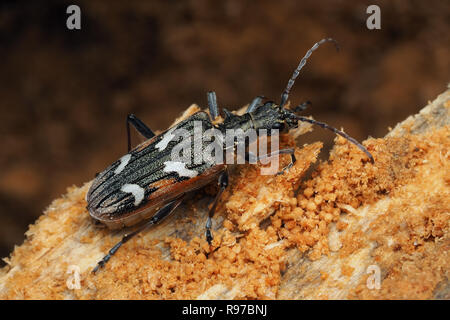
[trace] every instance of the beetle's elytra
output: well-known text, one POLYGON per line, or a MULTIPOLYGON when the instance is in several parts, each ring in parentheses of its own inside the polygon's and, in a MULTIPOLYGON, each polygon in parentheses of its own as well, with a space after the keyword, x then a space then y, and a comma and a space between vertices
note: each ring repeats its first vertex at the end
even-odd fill
POLYGON ((132 226, 144 219, 151 217, 158 208, 182 194, 201 187, 209 183, 216 177, 216 173, 222 171, 222 166, 216 166, 206 163, 199 165, 193 165, 184 166, 171 161, 171 151, 176 142, 174 138, 169 142, 173 128, 183 128, 191 132, 195 121, 202 121, 204 126, 212 127, 208 114, 204 112, 199 112, 171 129, 146 141, 125 155, 96 177, 87 195, 89 213, 93 218, 105 224, 112 229, 117 229, 127 226, 132 226))
MULTIPOLYGON (((145 124, 133 115, 127 116, 128 153, 115 162, 95 178, 86 196, 88 210, 92 218, 113 229, 135 226, 141 221, 146 220, 137 230, 123 237, 94 268, 94 272, 106 263, 122 244, 147 227, 158 222, 172 212, 182 200, 186 193, 201 188, 217 179, 220 187, 219 191, 210 210, 206 225, 206 239, 211 242, 211 220, 221 194, 228 184, 227 166, 212 159, 186 162, 172 160, 171 152, 180 141, 172 134, 178 129, 184 130, 191 139, 192 144, 199 143, 200 148, 207 148, 204 141, 194 141, 199 138, 194 134, 194 124, 199 122, 204 130, 215 129, 223 133, 230 129, 254 130, 263 129, 275 129, 287 131, 298 126, 298 121, 303 121, 318 125, 344 137, 360 148, 373 163, 373 156, 358 142, 344 133, 324 123, 300 116, 298 112, 304 110, 307 104, 303 103, 292 110, 284 108, 291 89, 300 71, 313 51, 323 43, 329 41, 336 43, 334 39, 328 38, 318 42, 306 53, 290 79, 278 105, 271 101, 263 102, 261 97, 257 97, 250 103, 246 113, 241 116, 235 115, 224 109, 224 121, 218 125, 212 123, 219 114, 219 110, 214 92, 208 92, 209 114, 205 112, 198 112, 159 135, 155 135, 145 124), (148 140, 132 149, 130 144, 130 123, 148 140)), ((291 153, 291 165, 296 161, 291 149, 277 150, 276 154, 291 153)), ((225 149, 224 143, 219 142, 221 148, 225 149)), ((195 157, 195 151, 190 156, 195 157)))

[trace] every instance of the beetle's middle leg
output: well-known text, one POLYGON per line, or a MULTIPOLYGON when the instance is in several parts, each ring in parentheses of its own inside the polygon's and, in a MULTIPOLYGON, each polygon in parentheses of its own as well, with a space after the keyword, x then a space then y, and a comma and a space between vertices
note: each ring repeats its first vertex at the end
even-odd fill
POLYGON ((253 152, 247 151, 245 155, 245 159, 247 162, 254 163, 263 159, 283 154, 290 154, 291 158, 291 160, 289 164, 276 174, 278 175, 282 174, 287 170, 293 166, 296 161, 296 158, 294 154, 295 150, 292 148, 285 148, 287 149, 282 149, 274 151, 268 154, 257 156, 252 153, 253 152))
POLYGON ((122 239, 118 243, 112 247, 102 260, 98 262, 97 266, 93 269, 93 273, 97 272, 99 268, 103 268, 104 266, 111 258, 123 244, 127 242, 136 235, 150 226, 156 224, 164 218, 171 214, 178 206, 183 199, 183 195, 177 199, 170 202, 156 212, 154 216, 148 221, 142 225, 137 229, 131 233, 124 235, 122 239))
POLYGON ((128 152, 131 150, 131 146, 130 127, 130 122, 140 134, 146 138, 149 139, 155 136, 154 132, 149 128, 138 118, 133 114, 129 114, 127 117, 126 124, 127 130, 128 152))
POLYGON ((225 168, 225 172, 224 170, 219 177, 218 182, 219 186, 219 190, 215 198, 212 206, 209 212, 208 218, 206 224, 206 239, 210 245, 213 239, 211 232, 212 221, 211 219, 214 215, 218 202, 221 196, 221 195, 226 188, 228 184, 228 172, 225 168))

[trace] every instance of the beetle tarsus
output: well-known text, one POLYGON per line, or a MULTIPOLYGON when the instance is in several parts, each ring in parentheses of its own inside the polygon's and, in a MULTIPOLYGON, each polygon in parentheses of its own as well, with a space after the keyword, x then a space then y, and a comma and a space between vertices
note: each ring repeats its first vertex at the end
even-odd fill
POLYGON ((292 168, 296 161, 296 156, 295 158, 294 151, 295 150, 291 149, 287 149, 287 150, 291 150, 293 151, 291 154, 290 152, 291 158, 291 162, 285 167, 280 171, 276 174, 279 175, 285 174, 284 173, 284 172, 290 169, 291 168, 292 168))
POLYGON ((286 154, 290 154, 291 156, 291 161, 289 164, 276 174, 276 175, 280 175, 284 173, 284 172, 292 167, 296 161, 295 155, 294 154, 295 150, 292 148, 288 148, 286 149, 282 149, 274 151, 268 154, 262 155, 257 157, 251 152, 250 151, 246 152, 245 156, 245 160, 250 163, 255 163, 260 160, 265 158, 269 158, 277 155, 286 154))
POLYGON ((208 228, 206 231, 206 239, 209 245, 211 245, 213 238, 211 232, 210 228, 209 230, 208 228))

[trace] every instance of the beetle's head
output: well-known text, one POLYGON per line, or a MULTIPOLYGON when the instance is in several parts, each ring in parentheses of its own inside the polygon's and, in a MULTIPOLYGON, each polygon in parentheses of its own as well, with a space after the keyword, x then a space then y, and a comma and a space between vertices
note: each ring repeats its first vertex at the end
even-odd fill
POLYGON ((272 102, 267 102, 251 113, 252 119, 256 129, 277 129, 281 132, 286 132, 293 128, 297 128, 299 121, 310 123, 331 131, 343 137, 355 145, 366 154, 372 163, 374 163, 374 158, 367 149, 356 140, 345 133, 325 123, 301 116, 296 114, 306 109, 310 102, 306 102, 294 108, 293 110, 282 107, 272 102))
POLYGON ((277 129, 281 132, 285 132, 290 130, 290 129, 298 127, 298 121, 299 119, 297 113, 304 110, 310 103, 308 102, 304 103, 292 110, 285 108, 281 107, 273 102, 268 101, 251 113, 253 122, 257 129, 277 129))

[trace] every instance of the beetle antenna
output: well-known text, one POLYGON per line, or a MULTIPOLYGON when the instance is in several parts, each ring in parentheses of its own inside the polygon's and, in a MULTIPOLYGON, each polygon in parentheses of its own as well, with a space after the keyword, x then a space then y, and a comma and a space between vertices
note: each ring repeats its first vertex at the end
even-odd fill
POLYGON ((315 120, 300 116, 296 116, 296 119, 300 121, 306 122, 320 126, 325 129, 328 129, 341 136, 355 145, 368 156, 372 164, 373 162, 374 164, 374 159, 371 153, 361 144, 356 140, 344 132, 337 129, 328 125, 328 124, 320 122, 315 120))
POLYGON ((336 48, 336 50, 339 50, 339 45, 336 40, 335 40, 331 38, 325 38, 316 43, 309 49, 305 55, 301 60, 299 64, 293 73, 286 87, 281 96, 281 100, 279 106, 280 108, 284 106, 288 99, 290 91, 294 85, 295 81, 298 76, 301 69, 303 68, 306 63, 308 58, 311 56, 312 52, 316 50, 320 45, 326 42, 333 42, 336 48))

